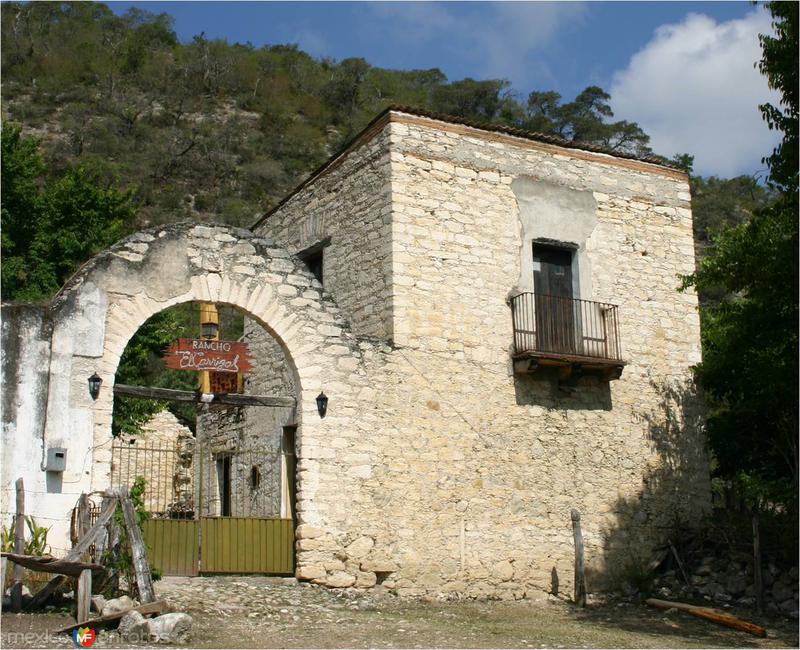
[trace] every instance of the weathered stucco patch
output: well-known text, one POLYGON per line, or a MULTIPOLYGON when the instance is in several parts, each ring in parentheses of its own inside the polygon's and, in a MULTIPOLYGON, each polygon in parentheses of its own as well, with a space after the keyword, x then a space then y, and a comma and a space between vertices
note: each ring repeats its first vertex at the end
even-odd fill
POLYGON ((520 274, 517 286, 518 291, 533 291, 533 264, 531 252, 533 241, 546 240, 574 245, 576 250, 573 260, 573 293, 575 297, 592 297, 591 263, 586 253, 586 244, 597 224, 597 205, 591 191, 579 191, 566 186, 525 176, 514 178, 511 187, 518 204, 520 231, 520 274))

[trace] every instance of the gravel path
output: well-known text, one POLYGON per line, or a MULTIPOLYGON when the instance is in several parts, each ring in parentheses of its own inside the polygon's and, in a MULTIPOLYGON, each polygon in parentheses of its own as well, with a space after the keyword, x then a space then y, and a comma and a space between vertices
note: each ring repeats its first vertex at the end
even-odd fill
MULTIPOLYGON (((582 611, 558 600, 507 602, 447 602, 399 599, 377 589, 367 593, 350 590, 328 590, 289 579, 254 576, 229 576, 194 578, 167 578, 155 584, 158 597, 165 598, 176 611, 185 611, 195 619, 190 647, 219 648, 434 648, 569 648, 798 647, 797 624, 775 620, 751 620, 767 627, 770 636, 764 640, 698 620, 681 613, 669 613, 627 603, 598 604, 582 611)), ((2 647, 74 647, 68 636, 24 638, 18 633, 52 630, 71 621, 67 615, 2 615, 2 647)), ((102 633, 94 644, 95 648, 125 647, 115 634, 102 633)))

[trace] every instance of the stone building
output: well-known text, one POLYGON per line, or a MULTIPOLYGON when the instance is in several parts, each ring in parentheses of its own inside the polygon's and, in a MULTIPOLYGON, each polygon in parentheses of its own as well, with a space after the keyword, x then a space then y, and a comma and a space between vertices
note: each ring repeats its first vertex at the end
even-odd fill
POLYGON ((147 477, 143 499, 144 508, 153 516, 160 517, 193 511, 195 498, 194 475, 192 466, 194 442, 194 436, 191 430, 185 426, 169 410, 161 410, 142 425, 140 436, 121 439, 116 442, 116 452, 111 471, 111 484, 129 486, 138 476, 147 477))
MULTIPOLYGON (((551 138, 400 108, 387 110, 249 231, 222 226, 170 225, 135 234, 88 262, 47 308, 3 308, 3 447, 3 511, 13 502, 13 478, 22 466, 33 493, 31 513, 62 518, 75 499, 57 490, 96 491, 109 486, 114 374, 127 341, 149 316, 174 304, 200 300, 236 306, 250 318, 246 335, 261 359, 248 391, 295 397, 296 408, 246 411, 225 426, 236 426, 239 446, 294 452, 296 495, 281 514, 296 518, 296 576, 325 585, 367 587, 380 583, 402 594, 437 593, 512 598, 570 588, 573 557, 571 510, 581 512, 590 590, 650 557, 651 548, 676 527, 697 523, 710 506, 707 458, 703 449, 702 421, 688 369, 701 358, 696 295, 677 291, 678 276, 695 270, 689 190, 686 174, 652 161, 630 158, 551 138), (100 395, 89 397, 85 379, 94 372, 105 380, 100 395), (66 449, 66 469, 48 466, 50 449, 66 449), (314 400, 322 390, 330 400, 322 418, 314 400)), ((289 476, 288 468, 274 465, 260 475, 289 476)))
MULTIPOLYGON (((346 410, 356 426, 319 441, 314 454, 300 457, 298 576, 327 584, 367 586, 378 580, 409 594, 433 591, 509 596, 571 583, 572 542, 570 510, 581 511, 589 563, 598 578, 614 578, 629 562, 647 561, 650 546, 676 525, 696 522, 709 507, 708 470, 688 367, 701 359, 696 295, 677 291, 678 276, 695 270, 689 188, 685 174, 651 161, 641 161, 504 128, 483 126, 409 109, 385 111, 341 153, 314 174, 253 228, 306 261, 345 315, 364 352, 362 365, 343 355, 341 365, 364 376, 346 388, 321 378, 332 418, 346 410), (354 390, 354 400, 341 398, 344 388, 354 390), (316 476, 312 485, 304 485, 303 473, 316 476)), ((302 291, 287 290, 294 303, 306 300, 302 291)), ((263 330, 254 327, 247 335, 256 340, 263 330)))

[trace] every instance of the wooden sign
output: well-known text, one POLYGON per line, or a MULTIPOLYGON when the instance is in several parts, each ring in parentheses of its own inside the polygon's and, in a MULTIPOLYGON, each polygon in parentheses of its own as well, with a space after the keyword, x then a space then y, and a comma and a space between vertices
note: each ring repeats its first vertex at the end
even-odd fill
POLYGON ((245 373, 253 368, 246 343, 239 342, 196 339, 179 339, 171 344, 162 360, 168 368, 179 370, 200 371, 209 371, 217 373, 245 373))

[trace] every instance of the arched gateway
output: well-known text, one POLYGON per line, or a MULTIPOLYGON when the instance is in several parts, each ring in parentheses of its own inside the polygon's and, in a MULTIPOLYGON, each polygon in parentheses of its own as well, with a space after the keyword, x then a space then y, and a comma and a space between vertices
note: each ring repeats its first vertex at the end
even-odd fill
POLYGON ((24 476, 29 512, 38 513, 51 528, 50 541, 55 550, 68 547, 69 511, 79 494, 104 490, 110 486, 111 470, 113 388, 116 369, 128 341, 149 317, 171 306, 193 300, 232 305, 265 328, 279 344, 295 378, 298 472, 304 479, 298 506, 299 521, 304 521, 303 499, 314 500, 314 467, 305 465, 306 452, 312 459, 319 440, 347 424, 347 416, 340 413, 334 400, 326 419, 321 418, 314 398, 327 386, 345 386, 361 373, 358 348, 337 308, 301 260, 267 240, 243 229, 183 223, 137 232, 89 261, 66 285, 50 305, 39 310, 24 308, 13 318, 4 318, 4 346, 11 345, 4 359, 5 392, 4 405, 4 510, 10 509, 9 489, 17 476, 24 476), (87 379, 96 372, 104 383, 95 400, 87 389, 87 379), (65 459, 63 471, 46 471, 54 449, 65 459), (30 459, 41 456, 41 472, 30 459), (18 365, 9 367, 9 355, 18 365))

